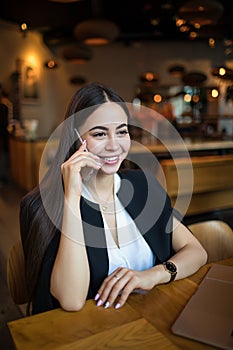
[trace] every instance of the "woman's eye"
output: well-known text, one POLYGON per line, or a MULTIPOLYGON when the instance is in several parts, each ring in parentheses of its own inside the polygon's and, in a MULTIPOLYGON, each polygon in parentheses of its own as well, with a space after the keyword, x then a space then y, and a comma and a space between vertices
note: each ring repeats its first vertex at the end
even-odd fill
POLYGON ((128 130, 126 129, 122 130, 121 129, 118 133, 121 135, 125 135, 128 134, 128 130))
POLYGON ((106 135, 106 133, 104 132, 99 132, 92 135, 94 137, 102 137, 106 135))

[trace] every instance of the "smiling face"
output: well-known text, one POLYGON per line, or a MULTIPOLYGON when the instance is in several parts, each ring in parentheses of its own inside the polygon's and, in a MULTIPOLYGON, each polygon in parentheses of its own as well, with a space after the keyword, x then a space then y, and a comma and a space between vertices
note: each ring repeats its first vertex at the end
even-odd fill
POLYGON ((89 116, 82 126, 79 129, 83 139, 87 141, 87 147, 89 151, 99 156, 103 164, 100 173, 113 174, 118 171, 122 162, 127 156, 130 146, 130 137, 128 131, 128 121, 127 116, 121 106, 116 103, 108 102, 103 104, 89 116))

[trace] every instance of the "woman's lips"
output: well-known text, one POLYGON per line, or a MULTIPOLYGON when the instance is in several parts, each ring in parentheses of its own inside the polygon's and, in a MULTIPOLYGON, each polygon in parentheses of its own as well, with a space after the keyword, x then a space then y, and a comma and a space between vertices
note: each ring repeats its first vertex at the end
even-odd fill
POLYGON ((104 164, 110 165, 114 165, 118 163, 120 157, 118 156, 112 156, 110 157, 101 157, 102 160, 104 164))

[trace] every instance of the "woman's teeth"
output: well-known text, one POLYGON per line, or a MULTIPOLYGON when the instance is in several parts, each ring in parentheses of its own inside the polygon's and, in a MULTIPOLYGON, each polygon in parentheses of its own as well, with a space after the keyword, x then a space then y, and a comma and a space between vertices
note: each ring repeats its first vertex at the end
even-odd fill
POLYGON ((104 160, 106 161, 113 162, 111 161, 115 161, 119 158, 115 156, 116 157, 105 157, 104 160))

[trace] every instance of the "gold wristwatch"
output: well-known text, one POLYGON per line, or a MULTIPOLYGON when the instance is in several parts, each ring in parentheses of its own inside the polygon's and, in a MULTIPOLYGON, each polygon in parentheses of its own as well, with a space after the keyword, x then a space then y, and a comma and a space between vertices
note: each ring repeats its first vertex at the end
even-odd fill
POLYGON ((177 268, 175 264, 174 263, 170 261, 165 261, 167 262, 163 262, 163 266, 166 271, 170 273, 171 276, 169 282, 173 281, 175 278, 177 274, 177 268))

